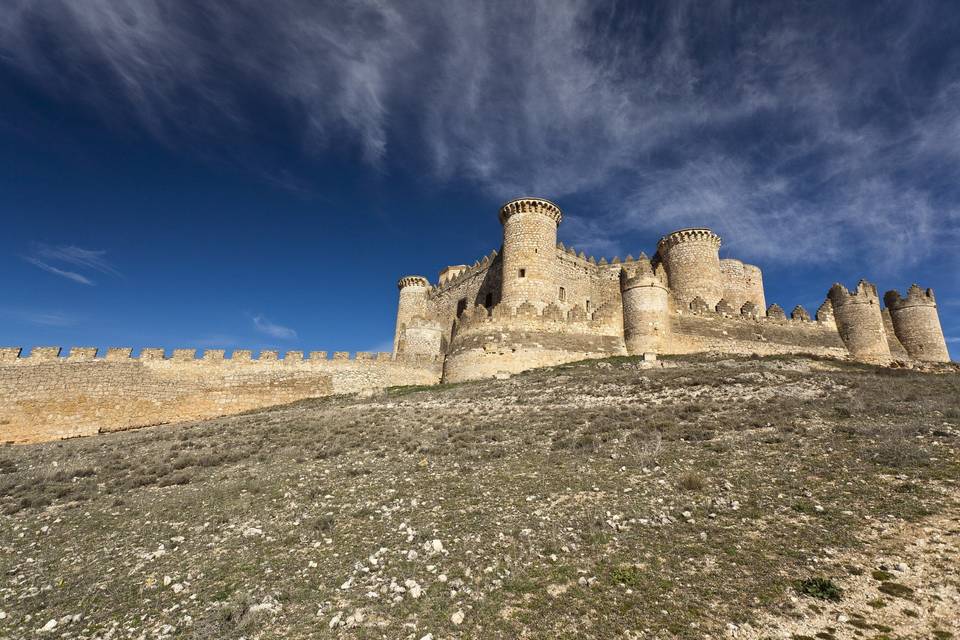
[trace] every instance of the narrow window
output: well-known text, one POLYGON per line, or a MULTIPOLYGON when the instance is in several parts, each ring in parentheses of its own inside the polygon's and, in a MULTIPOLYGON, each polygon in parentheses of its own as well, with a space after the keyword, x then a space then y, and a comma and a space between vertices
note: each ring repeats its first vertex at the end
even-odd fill
POLYGON ((467 307, 467 298, 461 298, 457 303, 457 307, 456 316, 459 318, 463 314, 467 307))
POLYGON ((493 306, 493 294, 491 293, 487 293, 485 297, 485 307, 489 309, 493 306))
POLYGON ((523 268, 521 268, 520 270, 519 268, 518 277, 521 278, 525 278, 526 272, 527 271, 523 268))
POLYGON ((565 301, 565 288, 560 286, 559 291, 559 298, 560 302, 565 301))
POLYGON ((591 302, 590 300, 586 300, 586 310, 589 311, 591 310, 591 302))

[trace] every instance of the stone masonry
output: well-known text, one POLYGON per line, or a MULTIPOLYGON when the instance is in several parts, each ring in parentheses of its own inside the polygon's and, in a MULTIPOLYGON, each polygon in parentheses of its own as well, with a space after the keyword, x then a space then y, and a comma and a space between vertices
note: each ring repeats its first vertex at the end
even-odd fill
POLYGON ((24 357, 20 348, 0 348, 0 442, 24 442, 87 435, 105 431, 212 417, 303 399, 403 385, 425 385, 507 375, 531 368, 611 355, 675 354, 711 351, 735 354, 804 353, 849 358, 882 364, 897 360, 944 362, 949 360, 933 291, 912 285, 904 298, 894 290, 884 295, 884 310, 875 286, 862 280, 853 292, 836 283, 813 316, 797 304, 789 315, 777 304, 766 305, 761 268, 731 258, 719 259, 722 238, 707 228, 682 229, 662 237, 653 256, 596 259, 557 242, 557 229, 564 216, 556 204, 540 198, 517 198, 500 207, 499 218, 504 228, 501 247, 470 265, 451 265, 441 270, 436 285, 420 274, 400 278, 393 353, 313 353, 263 351, 255 359, 250 351, 234 351, 228 359, 222 350, 208 350, 198 359, 194 349, 164 350, 116 348, 99 357, 95 348, 74 347, 64 358, 59 347, 37 347, 24 357))

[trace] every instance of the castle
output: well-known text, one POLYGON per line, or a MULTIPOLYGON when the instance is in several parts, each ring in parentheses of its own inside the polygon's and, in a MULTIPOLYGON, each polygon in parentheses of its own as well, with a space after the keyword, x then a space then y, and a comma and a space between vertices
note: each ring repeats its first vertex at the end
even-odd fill
POLYGON ((19 347, 0 348, 0 442, 30 442, 219 416, 302 399, 402 385, 425 385, 507 375, 535 367, 609 356, 718 352, 736 354, 802 353, 854 359, 870 363, 950 361, 932 290, 912 285, 904 298, 896 291, 886 292, 883 309, 875 286, 862 280, 853 292, 836 283, 813 316, 797 305, 788 316, 778 304, 766 305, 761 269, 736 259, 719 259, 720 237, 706 228, 681 229, 662 237, 653 256, 599 261, 556 243, 563 212, 552 202, 538 198, 518 198, 507 203, 498 211, 503 233, 502 248, 471 265, 450 266, 442 270, 435 286, 419 275, 401 277, 393 353, 335 352, 263 352, 208 350, 198 359, 196 349, 175 349, 169 358, 163 349, 110 348, 102 358, 94 347, 72 347, 64 358, 59 347, 34 347, 26 357, 19 347))
POLYGON ((851 358, 881 364, 895 360, 950 361, 932 290, 911 286, 905 298, 892 290, 883 297, 887 307, 883 310, 875 286, 862 280, 853 292, 836 283, 813 317, 799 305, 788 316, 778 304, 766 305, 761 268, 737 260, 719 258, 721 238, 707 228, 687 228, 662 237, 653 256, 599 261, 557 243, 557 230, 563 214, 556 204, 541 198, 521 198, 505 203, 498 213, 503 227, 502 249, 471 265, 446 266, 434 287, 422 275, 400 278, 394 353, 442 357, 444 382, 455 382, 576 360, 614 355, 668 354, 710 351, 748 354, 807 353, 851 358))

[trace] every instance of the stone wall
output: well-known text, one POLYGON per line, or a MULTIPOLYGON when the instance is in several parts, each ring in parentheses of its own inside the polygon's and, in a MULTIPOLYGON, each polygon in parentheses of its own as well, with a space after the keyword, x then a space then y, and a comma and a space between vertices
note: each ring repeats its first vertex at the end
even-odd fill
POLYGON ((307 398, 399 385, 439 383, 442 367, 439 358, 393 357, 389 354, 381 354, 336 352, 331 360, 325 352, 314 352, 306 359, 301 352, 288 352, 282 360, 277 352, 262 352, 256 360, 249 351, 237 351, 228 359, 221 350, 207 351, 202 359, 196 359, 194 350, 176 350, 169 359, 159 349, 145 349, 138 358, 131 357, 131 349, 111 349, 104 358, 96 358, 96 349, 72 349, 68 357, 59 357, 60 348, 34 348, 29 357, 19 357, 20 349, 0 349, 0 442, 30 442, 93 434, 106 431, 219 416, 307 398))
POLYGON ((896 290, 888 291, 884 297, 890 319, 890 326, 910 357, 921 361, 948 362, 950 359, 939 318, 934 295, 932 289, 923 289, 914 283, 908 290, 907 296, 902 298, 896 290))
POLYGON ((676 312, 672 317, 671 328, 672 334, 663 351, 668 354, 691 353, 709 351, 745 355, 769 355, 791 353, 800 353, 839 357, 846 357, 848 352, 835 326, 814 321, 810 322, 789 319, 755 318, 744 316, 726 316, 715 313, 696 314, 688 312, 676 312))
POLYGON ((747 302, 751 302, 762 310, 766 309, 766 304, 761 269, 753 265, 745 264, 741 261, 736 259, 724 259, 719 261, 723 280, 723 297, 734 309, 739 310, 747 302))
POLYGON ((555 305, 549 305, 541 312, 532 304, 523 304, 516 311, 505 305, 496 306, 490 314, 482 306, 466 312, 456 324, 450 350, 444 360, 443 382, 456 382, 518 372, 537 367, 554 365, 577 360, 626 354, 623 338, 619 331, 611 331, 611 323, 605 318, 589 319, 581 307, 575 307, 565 314, 555 305))
POLYGON ((724 281, 719 258, 720 238, 708 229, 684 229, 670 234, 661 239, 658 245, 658 254, 666 268, 671 290, 676 300, 682 304, 688 304, 696 297, 701 298, 712 310, 724 296, 724 281))

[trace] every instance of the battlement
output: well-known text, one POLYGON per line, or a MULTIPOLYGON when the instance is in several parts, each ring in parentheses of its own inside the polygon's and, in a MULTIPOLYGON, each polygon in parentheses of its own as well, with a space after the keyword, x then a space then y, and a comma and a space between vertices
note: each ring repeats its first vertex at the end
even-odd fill
POLYGON ((437 286, 431 289, 428 295, 434 297, 457 286, 463 282, 479 273, 488 269, 498 255, 498 251, 494 250, 489 254, 475 261, 470 265, 462 265, 455 267, 449 267, 441 272, 441 276, 437 286), (445 277, 443 273, 452 268, 454 271, 445 277))
POLYGON ((862 278, 858 283, 855 290, 851 292, 843 285, 839 283, 835 283, 829 291, 828 296, 835 313, 838 308, 848 304, 879 304, 879 298, 876 286, 862 278))
POLYGON ((661 238, 658 244, 658 253, 662 253, 668 251, 676 245, 689 242, 707 244, 718 249, 721 245, 722 241, 719 235, 707 228, 685 228, 673 232, 661 238))
POLYGON ((509 218, 518 213, 540 213, 550 217, 558 226, 562 220, 562 213, 559 207, 554 203, 546 199, 529 197, 524 197, 509 201, 502 206, 499 211, 499 219, 502 225, 509 218))
POLYGON ((400 278, 397 284, 399 290, 401 290, 407 287, 417 286, 422 287, 430 287, 430 284, 427 278, 417 275, 411 275, 400 278))
POLYGON ((924 289, 914 283, 909 287, 906 297, 901 297, 897 290, 891 290, 886 292, 884 296, 884 304, 889 308, 895 310, 916 306, 936 306, 936 302, 933 290, 930 288, 924 289))
POLYGON ((636 261, 632 260, 632 256, 628 256, 631 260, 622 264, 620 272, 621 276, 621 289, 625 291, 638 286, 658 286, 664 288, 668 287, 667 276, 662 264, 658 264, 655 268, 645 255, 641 253, 641 258, 636 261))
POLYGON ((153 363, 164 362, 182 364, 191 363, 207 365, 214 364, 225 364, 290 365, 347 362, 438 362, 441 356, 429 356, 406 354, 394 355, 388 352, 344 352, 311 351, 307 356, 301 351, 288 351, 281 357, 280 352, 272 350, 262 350, 255 359, 251 350, 236 349, 228 357, 224 349, 206 349, 198 358, 198 350, 193 348, 179 348, 171 350, 169 358, 163 348, 142 348, 138 355, 133 355, 134 349, 129 347, 110 347, 104 357, 99 357, 99 349, 95 347, 71 347, 66 357, 61 347, 53 346, 33 347, 26 355, 22 347, 0 347, 0 366, 11 364, 34 364, 92 362, 138 362, 153 363))

